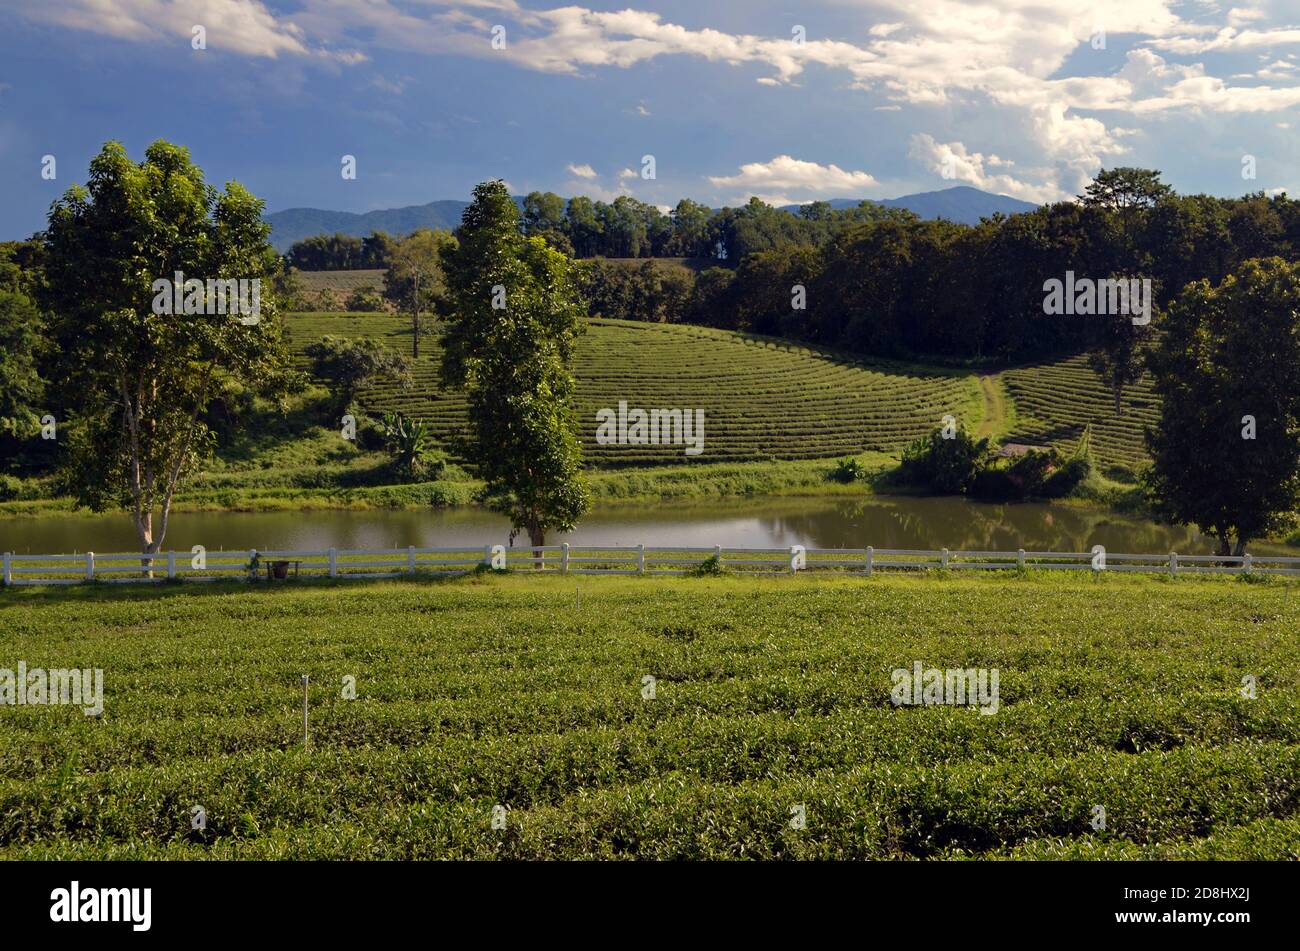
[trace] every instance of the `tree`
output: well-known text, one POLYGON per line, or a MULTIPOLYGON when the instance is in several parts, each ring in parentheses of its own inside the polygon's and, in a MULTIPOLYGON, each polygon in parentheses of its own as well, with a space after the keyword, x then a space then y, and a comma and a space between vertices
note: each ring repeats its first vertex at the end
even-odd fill
POLYGON ((1145 434, 1154 463, 1145 482, 1158 512, 1175 522, 1192 523, 1219 540, 1219 554, 1243 554, 1249 541, 1290 528, 1300 501, 1300 266, 1274 258, 1247 262, 1215 288, 1205 280, 1188 285, 1170 309, 1161 338, 1148 359, 1162 403, 1160 423, 1145 434))
POLYGON ((37 371, 37 350, 40 340, 41 319, 37 308, 25 294, 0 286, 0 448, 4 448, 3 460, 17 459, 19 443, 34 435, 38 424, 39 406, 44 387, 37 371))
POLYGON ((143 552, 157 553, 165 537, 175 490, 211 445, 211 433, 203 418, 211 402, 239 390, 272 394, 289 379, 272 293, 260 295, 261 281, 272 279, 280 265, 262 218, 264 203, 234 181, 220 192, 208 185, 186 149, 160 140, 149 146, 141 163, 131 161, 121 143, 109 142, 91 162, 88 186, 73 185, 51 208, 45 239, 45 273, 41 302, 50 316, 49 336, 59 359, 55 376, 60 399, 77 417, 66 473, 79 502, 99 511, 116 504, 130 509, 143 552), (183 293, 183 307, 172 306, 183 293))
POLYGON ((304 349, 304 353, 311 359, 314 375, 328 382, 332 398, 330 409, 332 413, 345 413, 354 403, 361 388, 379 379, 389 379, 404 387, 410 386, 409 365, 403 356, 370 338, 348 339, 341 340, 327 335, 304 349))
POLYGON ((410 313, 412 320, 412 359, 419 359, 419 338, 428 331, 421 317, 423 312, 434 313, 445 291, 445 286, 440 255, 443 247, 455 240, 446 232, 422 229, 405 238, 392 253, 390 265, 384 276, 384 297, 398 307, 410 313))
POLYGON ((580 449, 572 409, 574 382, 569 366, 584 307, 580 300, 572 262, 540 238, 520 235, 517 208, 500 180, 479 184, 457 232, 458 245, 444 250, 444 265, 452 310, 444 351, 443 383, 467 390, 473 434, 464 451, 486 483, 485 501, 511 519, 512 535, 525 530, 532 546, 543 546, 548 530, 571 531, 589 505, 589 495, 581 474, 580 449))

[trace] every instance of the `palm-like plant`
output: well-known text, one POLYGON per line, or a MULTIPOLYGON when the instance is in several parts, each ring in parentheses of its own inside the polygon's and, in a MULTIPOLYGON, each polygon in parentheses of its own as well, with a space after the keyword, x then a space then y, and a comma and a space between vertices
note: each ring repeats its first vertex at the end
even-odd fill
POLYGON ((386 413, 383 418, 384 437, 386 449, 393 454, 395 464, 407 475, 412 478, 418 477, 422 472, 424 459, 430 448, 431 439, 427 424, 420 420, 403 417, 401 413, 386 413))

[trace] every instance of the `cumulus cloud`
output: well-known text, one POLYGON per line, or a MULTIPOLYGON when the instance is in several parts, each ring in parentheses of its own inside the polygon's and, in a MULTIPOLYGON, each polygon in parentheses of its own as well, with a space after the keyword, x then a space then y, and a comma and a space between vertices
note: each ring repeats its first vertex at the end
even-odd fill
POLYGON ((258 0, 61 0, 56 4, 45 0, 16 0, 15 10, 33 20, 92 32, 134 42, 183 42, 188 46, 194 25, 204 26, 207 49, 257 57, 276 58, 281 55, 312 56, 348 63, 363 62, 367 56, 355 50, 331 50, 310 41, 304 29, 291 20, 279 17, 258 0))
POLYGON ((909 156, 919 161, 931 172, 951 181, 967 184, 990 192, 1007 195, 1036 203, 1056 201, 1068 197, 1052 185, 1035 185, 1019 180, 1008 174, 993 174, 986 169, 1010 167, 1014 163, 994 155, 986 155, 968 150, 961 141, 941 143, 928 134, 920 133, 913 136, 910 143, 909 156))
POLYGON ((708 180, 715 187, 739 193, 744 196, 754 195, 773 204, 791 204, 821 196, 857 197, 879 185, 874 177, 865 171, 847 171, 834 164, 825 165, 797 159, 787 155, 779 155, 764 163, 743 164, 737 174, 728 176, 710 176, 708 180))
POLYGON ((577 165, 572 163, 567 166, 567 171, 573 175, 583 179, 593 179, 597 178, 597 173, 590 164, 577 165))

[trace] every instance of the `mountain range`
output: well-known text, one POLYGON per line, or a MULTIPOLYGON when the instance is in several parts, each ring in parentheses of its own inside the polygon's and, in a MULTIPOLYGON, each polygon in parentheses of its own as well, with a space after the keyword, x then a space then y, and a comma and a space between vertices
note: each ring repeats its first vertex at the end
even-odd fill
MULTIPOLYGON (((271 243, 279 251, 286 252, 293 243, 313 235, 341 233, 361 238, 375 231, 384 231, 394 235, 404 235, 421 228, 452 229, 459 225, 462 214, 469 202, 458 200, 439 200, 426 204, 358 213, 307 208, 293 208, 268 214, 263 217, 272 227, 271 243)), ((1036 205, 1006 196, 989 193, 969 186, 958 186, 944 190, 920 193, 878 201, 881 205, 905 208, 928 220, 941 218, 965 224, 976 224, 980 219, 1000 212, 1007 215, 1033 210, 1036 205)), ((829 204, 837 209, 857 206, 863 199, 830 199, 829 204)), ((798 212, 799 205, 788 205, 783 210, 798 212)))

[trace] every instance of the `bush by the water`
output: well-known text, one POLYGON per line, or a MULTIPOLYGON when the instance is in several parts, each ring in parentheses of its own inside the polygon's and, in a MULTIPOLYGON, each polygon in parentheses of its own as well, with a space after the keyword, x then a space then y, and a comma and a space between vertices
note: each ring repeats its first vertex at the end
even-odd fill
POLYGON ((908 447, 895 474, 896 481, 940 494, 963 494, 986 501, 1014 501, 1032 498, 1055 499, 1070 495, 1091 474, 1091 465, 1085 455, 1076 455, 1066 461, 1056 449, 1032 450, 1010 461, 999 458, 991 451, 987 439, 976 440, 962 429, 946 439, 939 429, 908 447))

